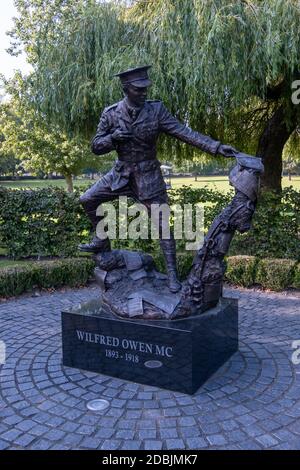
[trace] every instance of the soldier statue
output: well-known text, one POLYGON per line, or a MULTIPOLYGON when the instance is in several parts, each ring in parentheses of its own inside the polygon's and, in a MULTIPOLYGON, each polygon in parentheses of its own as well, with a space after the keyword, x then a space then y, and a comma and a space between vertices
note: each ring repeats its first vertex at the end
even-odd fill
MULTIPOLYGON (((149 66, 143 66, 116 74, 120 79, 124 94, 124 99, 104 109, 95 136, 92 141, 92 151, 99 156, 115 150, 118 156, 113 168, 81 196, 80 201, 92 223, 94 230, 102 217, 96 214, 99 204, 106 202, 121 196, 129 196, 145 205, 149 212, 153 203, 158 204, 168 203, 166 188, 160 167, 160 163, 156 157, 156 142, 160 133, 165 133, 196 147, 214 156, 218 154, 227 157, 233 157, 237 154, 234 148, 194 131, 171 115, 162 102, 157 100, 146 100, 148 88, 151 84, 148 74, 149 66)), ((160 244, 165 258, 168 276, 168 286, 171 292, 180 291, 181 285, 177 278, 176 261, 176 245, 172 232, 169 239, 162 238, 160 229, 160 244)), ((110 251, 110 243, 108 238, 100 239, 96 234, 90 243, 78 245, 80 250, 97 254, 110 251)))

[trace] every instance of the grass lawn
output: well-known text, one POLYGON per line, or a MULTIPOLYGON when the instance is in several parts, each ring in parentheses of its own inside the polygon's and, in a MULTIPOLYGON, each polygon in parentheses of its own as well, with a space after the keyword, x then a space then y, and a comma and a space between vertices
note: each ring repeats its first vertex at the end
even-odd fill
MULTIPOLYGON (((10 181, 1 181, 0 186, 17 189, 18 188, 43 188, 51 186, 54 187, 66 188, 66 183, 64 179, 60 179, 58 180, 32 180, 10 181)), ((74 186, 85 186, 90 184, 93 180, 84 178, 80 179, 74 181, 74 186)))
MULTIPOLYGON (((172 188, 176 189, 184 185, 188 185, 194 188, 201 188, 207 186, 211 189, 216 189, 225 192, 229 190, 230 186, 227 177, 223 176, 202 176, 198 177, 198 181, 194 181, 194 177, 171 178, 172 188)), ((66 187, 65 180, 24 180, 22 181, 8 181, 0 182, 0 185, 12 188, 42 188, 51 186, 66 187)), ((282 183, 283 187, 292 186, 295 190, 300 190, 300 176, 294 176, 290 182, 287 177, 283 177, 282 183)), ((94 180, 86 179, 79 179, 74 181, 74 186, 85 186, 90 184, 94 180)))
MULTIPOLYGON (((184 185, 188 185, 194 188, 201 188, 207 186, 211 189, 216 189, 220 191, 227 192, 230 188, 229 182, 227 177, 221 176, 204 176, 202 177, 197 177, 198 181, 194 181, 194 177, 178 178, 172 178, 171 180, 172 188, 177 189, 184 185)), ((300 176, 294 176, 290 182, 287 177, 283 177, 282 182, 283 187, 293 186, 293 189, 300 190, 300 176)))

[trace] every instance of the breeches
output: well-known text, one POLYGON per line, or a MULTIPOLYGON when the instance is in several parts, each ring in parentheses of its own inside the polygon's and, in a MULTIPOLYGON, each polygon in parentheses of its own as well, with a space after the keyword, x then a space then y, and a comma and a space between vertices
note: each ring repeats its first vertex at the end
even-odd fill
MULTIPOLYGON (((141 201, 137 196, 129 184, 122 188, 113 191, 110 187, 104 176, 104 177, 99 180, 80 197, 80 201, 91 221, 95 231, 98 223, 102 220, 104 216, 96 214, 98 206, 102 203, 108 202, 123 196, 130 197, 142 204, 146 207, 150 216, 151 206, 153 204, 168 204, 168 199, 167 192, 163 191, 151 198, 141 201)), ((159 238, 161 239, 162 229, 162 218, 160 215, 159 220, 159 238)), ((171 239, 173 239, 173 235, 171 230, 171 239)), ((160 240, 163 242, 168 240, 160 240)))

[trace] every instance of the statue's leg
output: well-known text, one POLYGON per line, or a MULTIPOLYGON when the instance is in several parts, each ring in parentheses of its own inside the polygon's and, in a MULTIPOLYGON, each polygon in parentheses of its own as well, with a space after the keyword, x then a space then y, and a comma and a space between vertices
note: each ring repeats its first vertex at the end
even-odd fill
MULTIPOLYGON (((158 226, 159 233, 160 245, 165 258, 168 275, 168 282, 169 288, 172 292, 176 292, 180 290, 181 286, 180 282, 178 280, 176 261, 176 244, 173 232, 170 228, 170 235, 168 238, 164 238, 163 221, 163 216, 160 212, 158 222, 159 228, 158 226)), ((149 214, 151 215, 151 207, 153 203, 159 205, 164 204, 168 204, 168 197, 166 192, 147 200, 143 200, 142 202, 147 208, 149 214)))
POLYGON ((102 220, 104 216, 100 216, 96 214, 98 206, 102 203, 111 201, 122 195, 131 196, 132 194, 130 189, 126 186, 120 189, 114 191, 110 188, 108 179, 105 176, 99 180, 80 197, 80 201, 84 209, 92 224, 93 230, 93 237, 91 242, 87 244, 83 244, 79 245, 79 250, 88 252, 97 253, 108 251, 110 251, 110 242, 109 238, 101 239, 96 235, 97 224, 102 220))

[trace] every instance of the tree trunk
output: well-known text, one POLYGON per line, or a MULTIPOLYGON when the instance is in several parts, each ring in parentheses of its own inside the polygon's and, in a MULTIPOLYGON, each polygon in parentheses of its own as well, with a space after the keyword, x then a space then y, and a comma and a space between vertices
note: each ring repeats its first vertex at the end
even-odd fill
POLYGON ((288 127, 284 119, 284 110, 282 106, 277 109, 267 124, 260 138, 257 150, 257 156, 262 157, 265 168, 265 172, 261 179, 261 185, 264 190, 274 190, 281 193, 282 165, 282 154, 284 146, 291 134, 294 130, 295 126, 288 127))
POLYGON ((73 182, 72 175, 65 175, 65 177, 67 185, 67 191, 70 193, 74 192, 73 191, 73 182))

